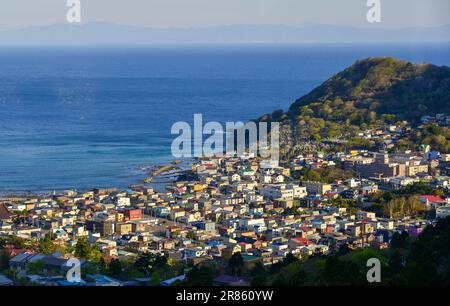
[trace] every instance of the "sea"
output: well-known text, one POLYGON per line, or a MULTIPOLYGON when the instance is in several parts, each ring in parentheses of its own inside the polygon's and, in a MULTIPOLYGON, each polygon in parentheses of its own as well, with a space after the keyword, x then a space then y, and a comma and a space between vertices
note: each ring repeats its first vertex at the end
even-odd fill
POLYGON ((170 148, 174 135, 170 134, 172 125, 180 120, 192 123, 194 114, 202 113, 204 122, 211 121, 227 122, 246 121, 278 109, 286 109, 298 98, 359 59, 370 57, 391 56, 417 63, 425 62, 450 66, 450 44, 398 44, 332 45, 327 44, 287 45, 245 44, 241 45, 198 45, 191 45, 37 47, 1 47, 0 52, 0 193, 41 192, 68 189, 87 189, 105 187, 127 188, 129 184, 137 184, 145 175, 143 168, 174 161, 170 148))

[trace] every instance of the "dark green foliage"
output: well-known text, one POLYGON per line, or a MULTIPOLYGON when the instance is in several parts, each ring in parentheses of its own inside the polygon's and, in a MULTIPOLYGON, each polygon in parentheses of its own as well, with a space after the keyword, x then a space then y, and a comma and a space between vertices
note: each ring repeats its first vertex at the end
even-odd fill
POLYGON ((18 248, 26 248, 31 246, 31 241, 26 239, 14 236, 3 236, 5 237, 0 237, 0 249, 1 249, 6 245, 12 245, 18 248))
POLYGON ((399 142, 398 149, 411 148, 418 150, 422 144, 430 145, 432 149, 442 152, 446 153, 450 152, 450 128, 446 127, 439 126, 432 124, 427 124, 422 127, 420 127, 412 132, 408 137, 402 138, 399 142))
POLYGON ((262 263, 258 262, 253 268, 250 272, 251 282, 252 285, 257 286, 261 286, 265 284, 270 275, 269 270, 265 269, 262 263))
POLYGON ((409 285, 414 286, 435 285, 446 286, 450 285, 450 218, 439 220, 435 226, 428 226, 420 236, 414 240, 404 233, 396 234, 393 239, 391 249, 377 250, 368 248, 353 250, 343 247, 334 255, 326 256, 314 256, 304 260, 286 260, 286 263, 275 264, 269 270, 262 266, 256 266, 250 273, 253 285, 277 285, 281 286, 312 285, 361 285, 365 286, 380 285, 409 285), (381 265, 381 283, 368 283, 366 276, 369 269, 366 265, 369 258, 379 258, 381 265))
MULTIPOLYGON (((339 149, 353 149, 362 148, 374 150, 381 147, 381 143, 377 140, 369 140, 356 137, 357 132, 386 124, 401 124, 400 121, 405 120, 417 124, 422 115, 433 115, 439 113, 449 114, 450 110, 450 67, 439 67, 428 64, 414 64, 393 58, 369 58, 360 61, 334 76, 304 96, 295 101, 285 115, 279 111, 263 116, 259 120, 268 122, 275 121, 282 122, 289 119, 294 132, 293 136, 296 141, 307 139, 317 141, 344 137, 350 140, 339 149)), ((430 144, 434 149, 446 152, 450 151, 449 128, 429 128, 408 138, 401 139, 399 145, 416 149, 421 143, 430 144)))
MULTIPOLYGON (((354 65, 337 74, 307 95, 297 100, 290 108, 290 113, 299 114, 302 107, 317 101, 322 104, 328 101, 337 101, 329 106, 341 111, 344 116, 352 108, 354 112, 349 118, 354 124, 358 124, 358 119, 362 119, 366 122, 376 118, 371 118, 370 111, 374 111, 378 114, 391 114, 396 115, 398 119, 417 120, 421 115, 437 113, 450 113, 450 67, 438 67, 430 64, 418 65, 392 58, 369 58, 364 60, 357 61, 354 65), (334 107, 337 103, 338 108, 334 107)), ((331 112, 322 111, 326 114, 335 115, 331 112)))
POLYGON ((6 254, 4 254, 0 253, 0 272, 1 272, 8 269, 9 267, 9 263, 10 257, 6 254))
POLYGON ((86 239, 82 238, 80 238, 77 242, 76 246, 75 247, 75 255, 77 258, 81 258, 96 262, 98 262, 99 261, 101 257, 101 253, 99 249, 95 245, 91 245, 86 239))
POLYGON ((338 256, 342 256, 347 254, 351 252, 351 250, 348 245, 349 244, 341 244, 339 248, 337 254, 338 256))
POLYGON ((200 179, 197 173, 195 173, 191 171, 187 171, 181 174, 177 177, 177 181, 198 181, 200 179))
POLYGON ((112 276, 116 276, 116 277, 121 275, 122 271, 122 266, 120 260, 116 259, 112 259, 109 265, 109 272, 112 276))
POLYGON ((345 260, 340 257, 336 256, 332 256, 327 258, 323 275, 324 282, 328 285, 348 285, 352 286, 361 285, 366 281, 363 274, 360 271, 357 264, 351 261, 345 260))
POLYGON ((403 233, 399 233, 397 232, 393 234, 390 244, 390 247, 393 249, 407 249, 410 243, 409 234, 405 231, 401 232, 403 233))
POLYGON ((229 262, 228 264, 232 274, 239 275, 241 275, 243 264, 244 266, 244 261, 242 256, 240 252, 236 252, 230 257, 229 262))
POLYGON ((39 253, 46 254, 50 254, 54 252, 55 252, 56 249, 51 240, 50 235, 46 235, 43 239, 40 240, 39 245, 39 253))
POLYGON ((155 255, 151 253, 142 253, 144 254, 140 254, 136 261, 134 262, 134 266, 135 266, 137 270, 143 273, 148 276, 150 276, 152 272, 153 272, 159 269, 165 268, 167 265, 167 257, 162 255, 155 255))
POLYGON ((37 261, 28 263, 26 268, 27 272, 27 274, 31 275, 32 274, 36 274, 41 275, 43 272, 45 264, 43 260, 39 260, 37 261))
POLYGON ((337 167, 331 166, 321 168, 317 169, 306 169, 299 171, 298 175, 301 180, 306 181, 310 181, 328 183, 333 183, 337 180, 345 180, 354 177, 354 174, 350 171, 344 170, 337 167))
POLYGON ((207 267, 201 266, 202 267, 195 266, 186 274, 186 278, 182 285, 193 286, 212 286, 213 284, 213 274, 211 269, 207 267))

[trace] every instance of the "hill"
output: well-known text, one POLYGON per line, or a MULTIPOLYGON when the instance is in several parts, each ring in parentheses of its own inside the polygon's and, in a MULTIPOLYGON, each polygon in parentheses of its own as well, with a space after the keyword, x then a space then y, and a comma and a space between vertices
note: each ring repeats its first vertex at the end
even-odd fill
POLYGON ((433 115, 439 113, 450 114, 450 68, 445 66, 441 67, 430 64, 416 64, 389 57, 386 58, 370 58, 358 61, 348 68, 332 77, 306 95, 298 99, 292 104, 287 112, 279 110, 260 118, 261 121, 279 121, 284 122, 284 134, 281 138, 289 138, 286 133, 291 134, 293 141, 301 139, 319 140, 325 138, 336 138, 353 135, 358 131, 374 126, 406 120, 414 124, 419 122, 422 115, 433 115))
MULTIPOLYGON (((351 102, 356 109, 365 109, 373 111, 379 114, 395 114, 399 119, 416 120, 423 114, 448 113, 450 109, 450 68, 437 66, 429 64, 414 64, 393 58, 369 58, 358 62, 334 76, 308 94, 297 100, 290 108, 290 112, 294 114, 301 114, 302 107, 314 102, 325 103, 341 99, 345 104, 351 102)), ((330 107, 338 109, 339 103, 330 103, 330 107)))

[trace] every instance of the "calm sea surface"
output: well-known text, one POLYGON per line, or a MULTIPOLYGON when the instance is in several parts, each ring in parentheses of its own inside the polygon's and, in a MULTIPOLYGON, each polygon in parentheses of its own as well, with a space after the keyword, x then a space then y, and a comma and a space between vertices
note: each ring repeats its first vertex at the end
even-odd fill
POLYGON ((298 97, 306 93, 335 73, 354 63, 358 59, 373 56, 393 56, 419 63, 424 62, 450 66, 450 45, 433 44, 421 46, 370 45, 346 46, 325 45, 283 46, 251 45, 243 46, 174 46, 83 48, 0 48, 0 191, 27 191, 115 186, 122 188, 139 181, 142 175, 138 167, 170 161, 171 127, 175 121, 193 121, 193 113, 202 113, 205 121, 213 120, 223 122, 251 119, 280 108, 285 109, 298 97))

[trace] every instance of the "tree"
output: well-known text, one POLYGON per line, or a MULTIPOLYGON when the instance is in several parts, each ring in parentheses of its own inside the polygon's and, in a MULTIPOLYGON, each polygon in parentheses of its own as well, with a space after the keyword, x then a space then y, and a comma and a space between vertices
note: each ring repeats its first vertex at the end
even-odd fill
POLYGON ((194 266, 188 273, 187 271, 185 282, 184 280, 183 285, 194 286, 212 286, 213 284, 213 274, 211 269, 203 266, 199 268, 198 266, 194 266))
POLYGON ((192 232, 188 232, 186 235, 186 239, 187 238, 195 240, 196 238, 196 234, 192 232))
POLYGON ((337 255, 341 256, 344 255, 345 255, 351 252, 351 250, 348 245, 347 243, 340 245, 338 250, 337 255))
POLYGON ((299 258, 295 257, 291 252, 287 254, 283 261, 283 265, 286 266, 294 262, 298 261, 298 259, 299 258))
POLYGON ((50 254, 54 252, 55 252, 55 247, 50 237, 50 235, 46 235, 43 239, 40 240, 39 247, 39 253, 46 254, 50 254))
POLYGON ((7 253, 3 253, 1 254, 0 255, 0 272, 1 272, 8 269, 9 267, 9 262, 10 258, 7 253))
POLYGON ((75 256, 79 258, 82 258, 87 259, 91 261, 99 261, 101 257, 101 253, 99 249, 95 246, 89 244, 85 238, 80 238, 77 242, 76 246, 75 247, 75 256))
POLYGON ((112 276, 116 276, 116 277, 121 275, 122 271, 122 267, 121 263, 119 259, 112 259, 109 265, 109 271, 112 276))
POLYGON ((105 274, 109 272, 109 267, 104 258, 102 257, 101 257, 98 264, 98 271, 99 269, 100 273, 105 274))
POLYGON ((149 283, 149 285, 153 286, 157 286, 161 283, 161 279, 158 272, 156 271, 154 271, 151 275, 151 279, 149 283))
POLYGON ((388 260, 389 267, 393 270, 391 271, 395 273, 400 273, 403 271, 405 263, 405 258, 398 249, 394 249, 392 253, 388 260))
POLYGON ((43 260, 39 260, 37 261, 28 263, 27 266, 27 274, 37 274, 39 275, 43 273, 43 271, 45 264, 43 260))
POLYGON ((405 231, 400 232, 402 233, 395 232, 392 237, 390 243, 390 247, 393 249, 404 249, 408 248, 409 244, 409 234, 405 231))
POLYGON ((323 277, 326 284, 331 285, 348 285, 353 286, 366 284, 365 275, 360 271, 358 267, 353 261, 341 259, 341 257, 335 256, 331 256, 327 258, 325 266, 323 273, 323 277))
POLYGON ((141 253, 135 262, 134 265, 137 269, 139 271, 145 274, 147 277, 151 275, 151 273, 157 269, 160 269, 165 268, 168 266, 167 261, 167 257, 159 254, 155 255, 151 253, 143 253, 142 255, 141 253))
POLYGON ((240 252, 237 252, 233 254, 229 260, 229 266, 231 270, 232 273, 236 275, 240 275, 241 273, 241 268, 243 267, 244 263, 243 257, 242 256, 240 252))

